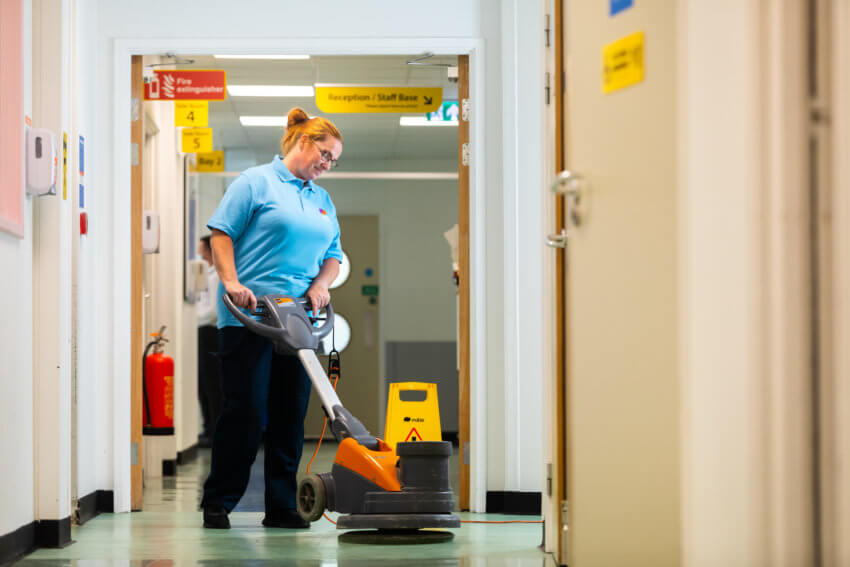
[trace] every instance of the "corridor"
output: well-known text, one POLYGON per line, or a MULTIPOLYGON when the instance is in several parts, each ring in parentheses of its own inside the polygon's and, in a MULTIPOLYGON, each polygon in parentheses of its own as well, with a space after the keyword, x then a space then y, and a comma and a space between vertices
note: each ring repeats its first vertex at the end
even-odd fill
MULTIPOLYGON (((540 523, 494 524, 466 524, 454 532, 454 539, 447 543, 410 546, 340 544, 334 526, 325 519, 313 524, 309 530, 297 531, 263 528, 260 523, 263 515, 263 453, 259 454, 254 464, 248 491, 230 516, 232 530, 203 530, 198 509, 203 481, 209 469, 210 450, 200 449, 198 459, 178 468, 177 476, 152 479, 145 483, 144 511, 127 514, 101 514, 83 525, 73 528, 72 537, 75 543, 60 549, 41 549, 13 565, 17 567, 88 566, 243 565, 317 566, 462 566, 547 567, 555 565, 551 557, 539 549, 542 531, 540 523)), ((463 521, 537 521, 537 517, 461 513, 463 521)), ((317 471, 329 470, 336 448, 335 443, 325 443, 312 466, 317 471)), ((304 448, 300 474, 305 472, 316 445, 308 441, 304 448)))

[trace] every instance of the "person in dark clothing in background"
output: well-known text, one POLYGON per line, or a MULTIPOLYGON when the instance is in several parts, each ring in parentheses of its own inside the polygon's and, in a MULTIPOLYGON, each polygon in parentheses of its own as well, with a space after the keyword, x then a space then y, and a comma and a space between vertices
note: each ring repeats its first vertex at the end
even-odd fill
POLYGON ((198 323, 198 394, 203 424, 198 440, 198 446, 207 448, 211 447, 214 429, 222 408, 222 389, 220 363, 215 354, 218 350, 217 309, 215 296, 218 288, 219 279, 213 263, 209 234, 200 239, 198 250, 200 256, 206 263, 207 289, 200 292, 196 304, 198 323))

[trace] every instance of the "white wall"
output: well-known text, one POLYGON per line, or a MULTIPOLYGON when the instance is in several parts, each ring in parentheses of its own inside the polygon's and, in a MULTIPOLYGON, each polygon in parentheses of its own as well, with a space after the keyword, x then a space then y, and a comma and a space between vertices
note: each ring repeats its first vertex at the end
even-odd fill
POLYGON ((98 362, 97 341, 80 339, 81 335, 98 332, 98 314, 107 310, 94 288, 98 267, 97 235, 102 235, 107 227, 100 221, 99 194, 103 189, 97 177, 96 163, 92 158, 93 148, 97 141, 92 135, 96 128, 97 114, 91 102, 98 76, 97 59, 97 19, 90 16, 97 7, 97 0, 77 0, 75 19, 75 97, 73 110, 76 135, 71 142, 75 163, 79 163, 79 136, 85 137, 85 174, 81 179, 78 166, 72 169, 75 221, 82 210, 89 215, 89 235, 79 237, 79 224, 75 223, 76 298, 76 416, 77 438, 76 443, 77 497, 82 498, 108 485, 108 479, 102 477, 110 474, 110 467, 103 461, 110 443, 107 439, 109 430, 102 411, 107 402, 105 384, 98 384, 96 370, 98 362), (82 183, 85 187, 84 207, 80 207, 78 186, 82 183))
MULTIPOLYGON (((15 480, 0 483, 0 498, 4 511, 0 516, 0 535, 4 535, 32 522, 35 517, 33 497, 34 489, 33 372, 32 277, 33 219, 32 198, 26 198, 24 206, 25 238, 19 239, 0 231, 0 265, 8 267, 0 281, 0 310, 3 314, 0 332, 0 431, 6 432, 0 436, 0 478, 15 480)), ((24 57, 23 103, 25 116, 32 117, 32 4, 24 1, 23 27, 24 57)))
POLYGON ((501 396, 504 408, 503 431, 498 431, 495 420, 490 422, 491 441, 488 452, 488 477, 488 490, 539 491, 542 485, 542 358, 543 309, 552 307, 543 303, 543 263, 545 224, 542 218, 544 197, 549 197, 548 187, 544 187, 542 148, 543 144, 544 3, 515 0, 502 0, 501 27, 502 98, 503 190, 503 295, 487 295, 492 298, 503 297, 504 307, 504 370, 502 390, 492 389, 491 399, 501 396), (497 478, 502 471, 504 479, 497 478))
MULTIPOLYGON (((297 41, 327 48, 335 38, 347 38, 340 52, 360 43, 399 45, 396 38, 429 38, 434 47, 472 40, 484 40, 477 61, 485 66, 484 81, 470 86, 481 107, 473 110, 473 143, 484 144, 486 163, 473 164, 473 179, 479 179, 479 193, 471 205, 486 214, 486 225, 473 235, 473 244, 487 256, 477 260, 485 271, 473 310, 486 322, 486 336, 477 338, 487 353, 478 350, 473 369, 487 376, 487 384, 477 386, 485 397, 473 399, 473 424, 488 431, 486 447, 476 445, 472 452, 483 458, 493 451, 483 475, 473 470, 475 482, 483 483, 487 474, 493 477, 485 483, 489 490, 541 490, 540 424, 529 427, 523 420, 540 421, 540 327, 533 312, 543 309, 540 282, 526 275, 537 274, 542 238, 530 232, 542 226, 537 193, 541 192, 539 170, 542 135, 537 124, 542 90, 542 19, 538 5, 495 0, 461 3, 445 0, 422 4, 372 0, 355 4, 338 0, 324 3, 322 12, 333 15, 314 27, 299 24, 315 18, 313 3, 209 2, 200 13, 191 5, 156 0, 142 4, 125 1, 100 2, 98 30, 101 75, 98 79, 96 108, 105 109, 97 132, 98 145, 94 159, 103 166, 97 173, 112 181, 111 206, 114 215, 103 220, 113 225, 113 240, 121 246, 128 241, 128 155, 111 149, 123 147, 129 132, 123 112, 126 102, 116 105, 115 95, 124 97, 128 60, 114 61, 115 45, 158 45, 157 51, 197 52, 205 45, 242 50, 297 41), (507 258, 503 235, 507 233, 522 239, 507 258), (503 280, 507 277, 511 298, 502 303, 503 280), (265 40, 256 38, 280 38, 281 26, 288 22, 286 38, 265 40), (508 136, 524 136, 503 144, 503 123, 508 136), (539 308, 528 307, 527 297, 541 302, 539 308), (123 79, 120 84, 113 81, 116 72, 123 79), (517 298, 524 298, 521 315, 517 298), (502 57, 517 51, 517 57, 502 57), (503 98, 505 89, 513 93, 503 98)), ((120 437, 124 435, 128 410, 129 328, 120 315, 100 322, 113 332, 99 346, 108 351, 105 373, 117 377, 113 394, 114 426, 120 437)), ((129 286, 129 261, 118 253, 104 261, 99 271, 110 291, 103 296, 106 301, 122 300, 129 286)), ((123 472, 115 480, 117 509, 122 510, 129 506, 127 482, 123 472)), ((115 439, 114 470, 125 471, 128 466, 121 439, 115 439)), ((483 493, 480 486, 474 495, 473 507, 483 509, 483 493)))

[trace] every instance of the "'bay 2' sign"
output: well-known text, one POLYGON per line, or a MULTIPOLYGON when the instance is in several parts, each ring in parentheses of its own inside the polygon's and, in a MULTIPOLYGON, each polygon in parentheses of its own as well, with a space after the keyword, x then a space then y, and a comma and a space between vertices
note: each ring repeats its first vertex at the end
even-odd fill
POLYGON ((144 84, 144 100, 224 100, 226 96, 226 72, 222 70, 155 70, 152 78, 144 84))

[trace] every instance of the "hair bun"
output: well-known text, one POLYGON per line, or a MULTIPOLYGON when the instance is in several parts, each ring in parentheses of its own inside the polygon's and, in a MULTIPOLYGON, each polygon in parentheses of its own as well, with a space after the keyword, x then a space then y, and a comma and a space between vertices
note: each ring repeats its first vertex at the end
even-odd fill
POLYGON ((310 118, 308 114, 302 109, 297 107, 290 110, 288 114, 287 124, 287 128, 290 128, 301 123, 309 120, 310 118))

